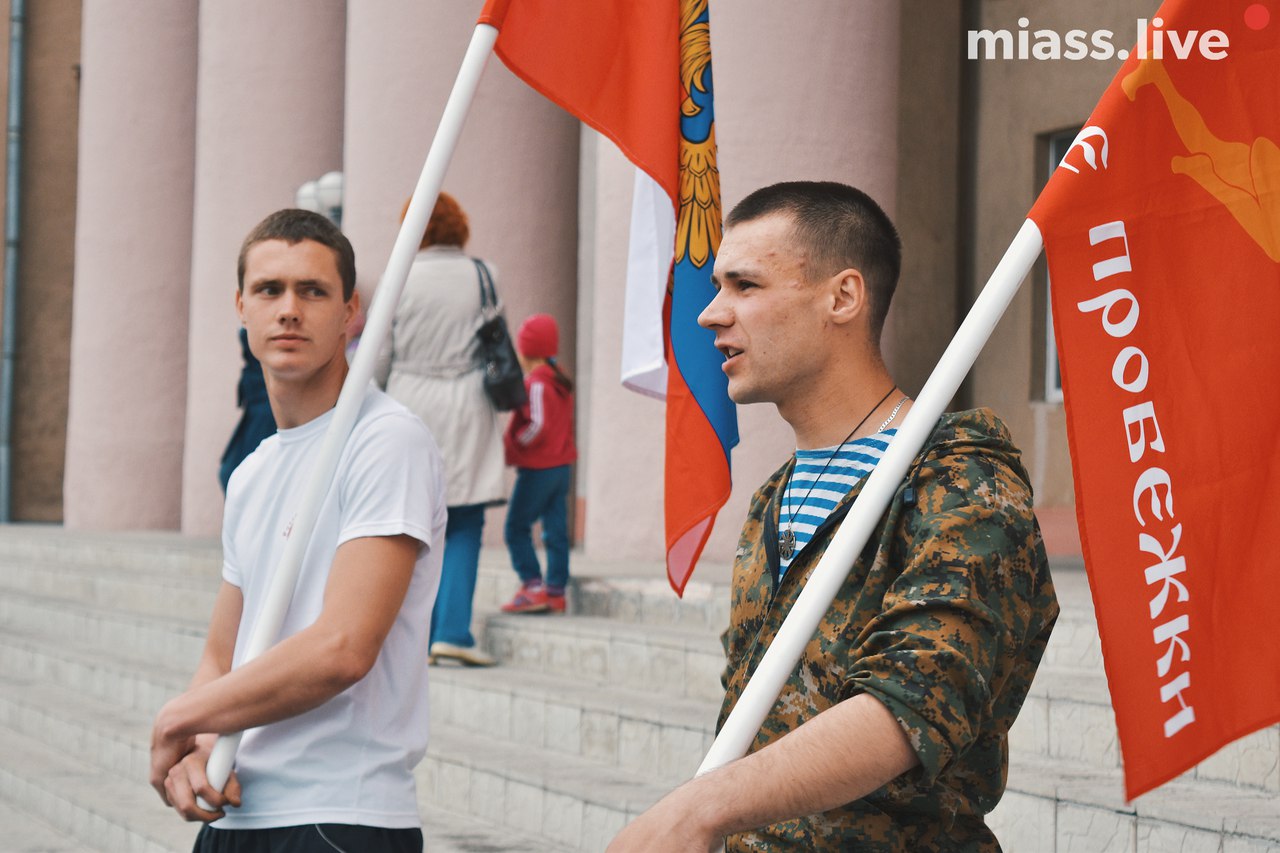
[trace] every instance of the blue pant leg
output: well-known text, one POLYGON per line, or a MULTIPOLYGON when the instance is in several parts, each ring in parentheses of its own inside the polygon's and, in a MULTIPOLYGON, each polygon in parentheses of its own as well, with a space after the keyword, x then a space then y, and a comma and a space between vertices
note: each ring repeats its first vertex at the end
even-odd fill
POLYGON ((544 494, 543 471, 539 469, 518 468, 516 480, 508 506, 504 530, 504 539, 514 569, 523 583, 540 580, 542 576, 541 568, 533 545, 531 530, 541 511, 545 498, 544 494))
POLYGON ((471 632, 472 610, 485 508, 482 504, 449 506, 441 582, 432 617, 431 642, 442 641, 465 647, 474 647, 475 640, 471 632))
POLYGON ((546 581, 548 586, 562 588, 567 584, 569 576, 569 537, 567 527, 567 504, 571 479, 571 470, 569 464, 548 469, 544 472, 547 483, 547 493, 541 516, 543 541, 547 554, 547 572, 546 581))

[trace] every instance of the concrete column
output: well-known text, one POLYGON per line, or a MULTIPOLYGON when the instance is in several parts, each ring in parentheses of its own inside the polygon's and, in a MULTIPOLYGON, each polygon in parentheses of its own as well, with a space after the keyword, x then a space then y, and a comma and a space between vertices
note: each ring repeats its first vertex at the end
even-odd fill
MULTIPOLYGON (((711 17, 719 163, 725 212, 752 189, 781 180, 839 180, 865 189, 893 216, 897 181, 898 7, 874 0, 814 0, 799 15, 793 6, 762 0, 712 2, 711 17)), ((625 268, 626 232, 615 227, 617 217, 629 217, 630 177, 603 140, 598 147, 595 224, 593 333, 586 549, 593 557, 656 558, 663 557, 661 468, 663 412, 660 406, 618 389, 621 317, 621 277, 625 268), (617 476, 635 468, 635 478, 617 476)), ((752 491, 794 450, 793 434, 770 405, 739 408, 741 443, 732 456, 734 491, 720 516, 703 557, 706 563, 729 563, 752 491)))
POLYGON ((886 341, 894 345, 885 353, 888 366, 901 388, 915 395, 933 371, 960 321, 959 249, 971 241, 959 239, 959 198, 961 190, 961 155, 957 147, 963 122, 970 118, 964 104, 960 70, 965 43, 961 3, 940 4, 927 0, 902 0, 902 20, 911 22, 900 59, 900 90, 912 93, 899 99, 899 157, 896 223, 904 244, 903 267, 893 305, 886 323, 886 341))
MULTIPOLYGON (((467 250, 492 262, 499 270, 498 284, 513 328, 529 313, 550 313, 560 321, 564 363, 571 368, 574 362, 576 287, 578 122, 517 79, 494 56, 489 62, 444 184, 469 214, 472 236, 467 250)), ((478 7, 442 0, 384 0, 378 4, 352 3, 348 39, 344 226, 356 248, 362 290, 373 291, 398 232, 400 211, 415 185, 473 29, 478 7)))
POLYGON ((148 5, 86 0, 83 9, 80 144, 64 508, 66 526, 84 529, 176 529, 180 520, 183 436, 186 399, 188 308, 195 139, 197 0, 148 5))
MULTIPOLYGON (((498 287, 512 332, 529 313, 549 313, 561 326, 561 361, 572 375, 577 361, 577 242, 578 122, 513 76, 495 56, 489 62, 444 183, 469 215, 472 236, 467 250, 493 263, 498 271, 498 287)), ((384 0, 378 3, 352 3, 348 25, 344 227, 355 246, 362 293, 368 298, 377 284, 398 231, 400 211, 413 190, 473 30, 479 6, 439 0, 384 0)), ((490 515, 485 541, 501 543, 501 513, 490 515)))
MULTIPOLYGON (((21 167, 21 230, 19 251, 11 447, 12 518, 23 521, 54 522, 62 521, 71 336, 78 113, 81 6, 73 0, 26 4, 24 91, 21 167)), ((0 11, 3 16, 1 59, 7 67, 10 5, 7 1, 0 11)))
POLYGON ((294 205, 295 190, 305 181, 341 167, 346 17, 346 0, 277 0, 268 4, 248 0, 223 0, 199 4, 199 95, 196 124, 195 206, 190 279, 190 320, 187 410, 182 499, 182 530, 191 534, 208 534, 219 530, 222 500, 216 476, 220 455, 237 419, 235 388, 241 365, 233 303, 238 249, 245 234, 270 211, 294 205))
POLYGON ((591 245, 582 252, 582 291, 581 343, 587 348, 590 371, 580 377, 579 404, 580 493, 585 507, 584 551, 591 560, 662 559, 664 554, 663 499, 664 407, 660 401, 624 389, 620 383, 622 335, 634 168, 611 141, 589 129, 583 133, 584 189, 582 200, 584 239, 589 236, 591 245))

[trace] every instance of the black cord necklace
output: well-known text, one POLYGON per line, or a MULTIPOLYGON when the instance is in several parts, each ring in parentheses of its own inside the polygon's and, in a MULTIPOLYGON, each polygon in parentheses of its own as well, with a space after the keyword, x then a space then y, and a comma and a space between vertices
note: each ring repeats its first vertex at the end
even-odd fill
POLYGON ((857 424, 829 457, 818 474, 814 479, 798 506, 790 512, 788 520, 780 533, 778 543, 778 552, 782 561, 790 561, 795 553, 796 538, 793 530, 795 519, 802 509, 811 493, 833 460, 861 427, 871 416, 897 389, 896 383, 889 390, 857 424))

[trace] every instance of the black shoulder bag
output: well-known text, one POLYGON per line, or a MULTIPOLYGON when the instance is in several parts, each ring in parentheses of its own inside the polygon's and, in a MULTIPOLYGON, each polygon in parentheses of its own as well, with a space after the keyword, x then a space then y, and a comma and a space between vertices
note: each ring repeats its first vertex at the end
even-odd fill
POLYGON ((473 259, 478 274, 481 298, 482 323, 475 335, 475 361, 483 373, 483 388, 497 411, 509 411, 524 405, 527 401, 524 377, 505 320, 499 308, 492 278, 486 266, 478 259, 473 259))

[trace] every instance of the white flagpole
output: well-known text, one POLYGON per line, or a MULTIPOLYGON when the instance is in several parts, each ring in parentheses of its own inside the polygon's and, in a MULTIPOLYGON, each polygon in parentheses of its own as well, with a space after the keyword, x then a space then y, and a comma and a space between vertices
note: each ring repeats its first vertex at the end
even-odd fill
MULTIPOLYGON (((324 495, 330 488, 342 450, 354 426, 368 384, 372 380, 377 354, 387 335, 411 265, 416 254, 488 58, 499 34, 492 25, 478 24, 475 29, 384 272, 375 293, 359 347, 336 404, 334 417, 327 431, 279 567, 272 578, 262 612, 246 647, 244 662, 259 656, 277 640, 297 579, 303 557, 313 531, 324 495)), ((243 731, 218 738, 205 770, 211 786, 220 792, 227 782, 243 731)), ((199 807, 210 809, 202 799, 199 807)))
POLYGON ((915 458, 1040 253, 1043 243, 1038 227, 1030 220, 1026 220, 956 333, 889 446, 842 523, 700 766, 697 776, 718 768, 745 755, 834 599, 915 458))

